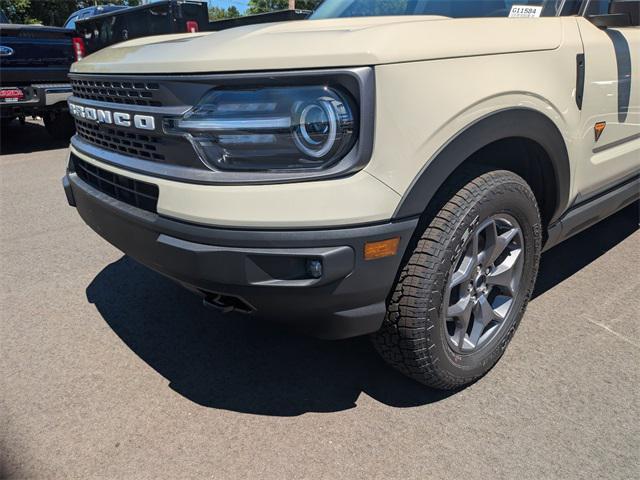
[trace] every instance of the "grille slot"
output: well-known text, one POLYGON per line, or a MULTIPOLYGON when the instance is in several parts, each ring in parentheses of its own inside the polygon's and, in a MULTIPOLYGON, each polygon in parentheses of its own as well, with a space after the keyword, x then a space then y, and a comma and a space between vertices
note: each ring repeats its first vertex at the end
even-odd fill
POLYGON ((135 207, 157 214, 157 205, 159 193, 159 188, 155 185, 128 178, 99 168, 81 159, 72 153, 71 158, 74 169, 79 178, 103 193, 111 197, 135 207))
POLYGON ((79 136, 90 143, 115 152, 147 160, 165 160, 165 156, 158 151, 161 147, 162 141, 161 137, 151 135, 147 135, 124 131, 81 120, 76 118, 76 129, 79 136))
POLYGON ((71 79, 71 84, 74 96, 80 98, 118 104, 137 105, 159 107, 163 106, 162 102, 159 98, 159 93, 160 87, 158 83, 150 82, 118 81, 107 81, 71 79))

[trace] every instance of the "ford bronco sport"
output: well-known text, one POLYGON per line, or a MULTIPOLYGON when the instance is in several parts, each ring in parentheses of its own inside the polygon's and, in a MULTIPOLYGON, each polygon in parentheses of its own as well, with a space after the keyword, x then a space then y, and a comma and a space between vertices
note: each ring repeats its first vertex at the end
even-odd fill
POLYGON ((638 199, 640 163, 640 37, 638 1, 536 1, 326 0, 307 21, 241 27, 220 32, 136 39, 101 51, 72 66, 70 107, 79 131, 71 143, 68 171, 63 180, 68 200, 88 225, 123 252, 201 295, 206 304, 228 311, 251 312, 301 327, 323 338, 341 338, 370 334, 383 357, 399 370, 424 384, 443 389, 459 388, 481 377, 499 360, 517 328, 533 290, 541 252, 638 199))

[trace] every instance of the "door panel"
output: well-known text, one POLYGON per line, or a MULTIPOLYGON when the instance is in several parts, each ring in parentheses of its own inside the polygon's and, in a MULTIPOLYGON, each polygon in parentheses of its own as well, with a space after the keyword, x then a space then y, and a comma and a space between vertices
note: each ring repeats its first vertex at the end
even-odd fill
POLYGON ((585 56, 585 83, 580 136, 579 140, 581 154, 576 174, 576 186, 579 200, 598 193, 640 170, 640 27, 611 28, 603 30, 596 28, 590 21, 579 17, 578 22, 584 46, 585 56), (606 122, 606 126, 600 137, 596 137, 595 126, 601 122, 606 122))

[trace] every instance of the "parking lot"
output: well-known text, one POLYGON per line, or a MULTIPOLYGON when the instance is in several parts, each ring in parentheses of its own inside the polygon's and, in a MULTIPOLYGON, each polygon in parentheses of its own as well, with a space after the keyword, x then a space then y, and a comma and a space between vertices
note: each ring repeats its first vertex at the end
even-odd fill
POLYGON ((365 338, 329 343, 302 337, 252 317, 222 316, 203 308, 195 296, 130 260, 93 233, 67 205, 60 182, 66 163, 66 145, 52 143, 41 125, 32 122, 24 127, 12 126, 1 141, 0 174, 0 478, 250 478, 272 479, 314 478, 579 479, 590 478, 627 479, 640 477, 640 239, 637 203, 544 255, 536 296, 504 359, 482 380, 461 392, 446 394, 426 389, 384 366, 365 338))

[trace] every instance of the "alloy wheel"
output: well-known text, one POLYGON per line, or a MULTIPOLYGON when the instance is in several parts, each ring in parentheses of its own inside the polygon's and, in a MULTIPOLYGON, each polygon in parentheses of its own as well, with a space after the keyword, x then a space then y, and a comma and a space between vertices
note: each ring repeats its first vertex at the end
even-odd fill
POLYGON ((497 214, 480 223, 471 233, 455 266, 450 275, 445 296, 445 320, 448 344, 457 354, 472 354, 491 342, 501 331, 513 308, 523 272, 524 246, 522 230, 516 219, 507 214, 497 214))

